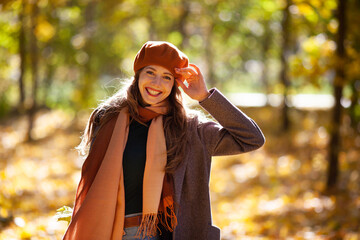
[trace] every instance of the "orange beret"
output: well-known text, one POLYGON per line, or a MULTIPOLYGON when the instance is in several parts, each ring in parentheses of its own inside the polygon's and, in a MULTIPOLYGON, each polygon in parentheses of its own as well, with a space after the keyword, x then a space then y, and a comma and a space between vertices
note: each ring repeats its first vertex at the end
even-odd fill
POLYGON ((175 73, 175 68, 181 68, 188 67, 188 57, 175 46, 169 42, 159 41, 147 41, 142 47, 137 54, 134 61, 134 71, 136 72, 144 67, 151 65, 158 65, 163 67, 170 71, 174 76, 176 78, 180 78, 182 75, 175 73))

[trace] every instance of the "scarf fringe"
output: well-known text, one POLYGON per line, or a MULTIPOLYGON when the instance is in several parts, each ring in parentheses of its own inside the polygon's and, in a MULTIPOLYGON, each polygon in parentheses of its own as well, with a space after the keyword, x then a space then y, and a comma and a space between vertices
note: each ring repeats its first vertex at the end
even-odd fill
POLYGON ((174 205, 170 205, 166 207, 165 212, 161 211, 160 210, 157 214, 153 213, 147 214, 142 217, 142 220, 138 230, 135 237, 138 238, 151 237, 156 236, 157 232, 158 229, 161 235, 161 231, 158 226, 159 222, 167 231, 173 232, 178 223, 177 220, 174 209, 174 205))
POLYGON ((158 213, 161 214, 160 221, 160 222, 164 227, 167 231, 173 232, 175 228, 177 225, 177 220, 174 209, 174 204, 170 205, 165 208, 165 212, 162 211, 158 213))
POLYGON ((156 236, 157 232, 157 228, 158 229, 160 230, 157 225, 158 225, 159 219, 157 216, 159 214, 155 213, 151 213, 143 215, 141 223, 135 237, 138 238, 142 239, 143 238, 146 236, 151 237, 156 236))

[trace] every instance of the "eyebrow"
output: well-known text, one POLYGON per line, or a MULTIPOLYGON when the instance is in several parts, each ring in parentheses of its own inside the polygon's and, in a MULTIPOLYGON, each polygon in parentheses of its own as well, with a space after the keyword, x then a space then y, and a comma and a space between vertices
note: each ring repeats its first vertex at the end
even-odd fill
MULTIPOLYGON (((156 72, 156 69, 152 67, 148 67, 148 69, 150 69, 156 72)), ((168 72, 163 73, 171 76, 172 76, 174 75, 168 72)))

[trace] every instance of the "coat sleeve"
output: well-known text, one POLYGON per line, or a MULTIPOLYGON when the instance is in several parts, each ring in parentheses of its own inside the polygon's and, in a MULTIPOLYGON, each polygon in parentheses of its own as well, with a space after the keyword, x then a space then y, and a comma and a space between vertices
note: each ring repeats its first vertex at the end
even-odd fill
POLYGON ((260 148, 265 142, 265 138, 262 132, 255 122, 239 109, 235 106, 215 88, 210 90, 211 93, 209 97, 201 102, 200 105, 216 119, 218 123, 211 121, 199 123, 198 128, 198 133, 202 141, 210 155, 214 156, 238 154, 251 151, 260 148))

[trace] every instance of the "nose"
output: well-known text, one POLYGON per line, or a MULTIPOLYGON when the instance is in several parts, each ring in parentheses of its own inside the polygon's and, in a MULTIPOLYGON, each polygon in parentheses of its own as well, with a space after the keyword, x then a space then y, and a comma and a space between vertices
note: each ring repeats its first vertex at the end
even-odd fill
POLYGON ((155 85, 160 85, 161 81, 161 76, 160 75, 156 75, 153 79, 152 83, 155 85))

